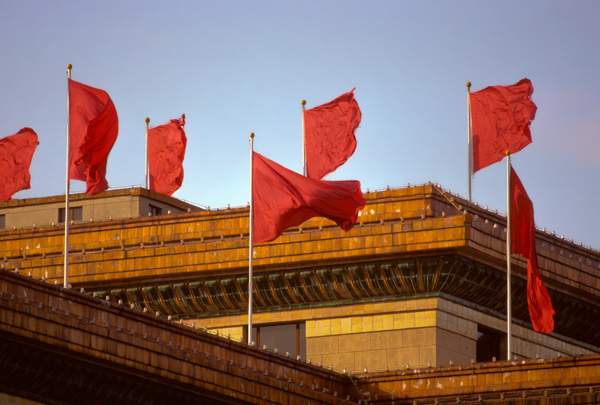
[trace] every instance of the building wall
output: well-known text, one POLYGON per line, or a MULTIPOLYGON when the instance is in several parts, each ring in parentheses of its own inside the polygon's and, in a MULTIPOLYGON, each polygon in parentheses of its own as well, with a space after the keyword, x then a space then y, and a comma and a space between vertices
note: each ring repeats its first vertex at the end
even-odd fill
POLYGON ((0 215, 4 215, 5 219, 5 229, 14 229, 31 228, 35 225, 36 227, 51 226, 53 223, 58 225, 58 211, 59 207, 64 207, 64 201, 62 204, 54 203, 41 204, 33 206, 24 206, 8 210, 9 209, 0 209, 0 215))
MULTIPOLYGON (((363 372, 365 368, 371 372, 405 369, 408 364, 410 368, 423 368, 439 366, 468 364, 477 359, 476 347, 478 324, 502 333, 506 333, 506 322, 501 319, 445 298, 431 297, 427 298, 392 300, 385 302, 354 304, 341 306, 266 312, 253 315, 254 326, 282 323, 306 322, 306 356, 312 363, 342 371, 363 372)), ((527 358, 585 355, 598 354, 593 349, 574 342, 544 334, 513 324, 513 355, 518 358, 527 358)), ((228 336, 232 339, 241 340, 244 335, 244 327, 247 323, 247 315, 187 320, 198 328, 206 328, 222 336, 228 336)), ((506 353, 496 360, 505 360, 506 353)))
MULTIPOLYGON (((75 194, 70 196, 70 208, 82 207, 82 219, 76 223, 82 223, 93 221, 101 221, 145 217, 151 210, 151 205, 160 209, 162 214, 187 212, 188 210, 195 211, 201 210, 200 208, 167 196, 139 188, 113 190, 102 193, 97 196, 90 196, 86 194, 75 194)), ((5 229, 23 229, 55 226, 59 226, 59 210, 65 207, 65 196, 48 197, 0 202, 0 215, 4 215, 5 229)))

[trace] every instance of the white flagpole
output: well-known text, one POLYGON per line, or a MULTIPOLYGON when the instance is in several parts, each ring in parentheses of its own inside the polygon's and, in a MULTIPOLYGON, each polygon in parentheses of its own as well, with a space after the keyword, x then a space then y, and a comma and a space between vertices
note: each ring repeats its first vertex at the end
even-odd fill
POLYGON ((468 195, 469 201, 472 201, 471 186, 472 174, 473 164, 472 160, 473 156, 472 149, 472 133, 471 116, 470 93, 471 82, 466 82, 467 92, 467 97, 468 119, 468 139, 467 143, 468 147, 468 195))
POLYGON ((250 133, 250 193, 249 216, 249 266, 248 289, 248 344, 251 344, 252 340, 253 292, 253 153, 253 143, 254 133, 250 133))
POLYGON ((511 195, 510 180, 511 165, 510 158, 510 151, 506 151, 507 161, 507 229, 507 237, 506 235, 507 245, 506 249, 507 255, 507 360, 511 361, 512 349, 512 338, 511 329, 512 319, 511 312, 512 314, 511 303, 511 232, 510 221, 511 223, 510 210, 511 195))
POLYGON ((305 176, 307 175, 306 158, 306 150, 305 129, 305 110, 306 100, 302 100, 301 102, 302 106, 302 129, 303 151, 303 175, 305 176))
POLYGON ((69 207, 70 187, 69 173, 70 165, 70 106, 69 85, 69 81, 71 78, 71 73, 72 65, 68 63, 67 68, 68 87, 67 85, 67 125, 66 170, 66 184, 65 207, 64 215, 65 227, 64 257, 63 282, 64 288, 68 288, 68 276, 69 254, 69 229, 70 211, 69 207))
POLYGON ((145 120, 146 126, 146 138, 145 159, 145 188, 149 190, 149 171, 148 150, 148 134, 150 118, 146 116, 145 120))

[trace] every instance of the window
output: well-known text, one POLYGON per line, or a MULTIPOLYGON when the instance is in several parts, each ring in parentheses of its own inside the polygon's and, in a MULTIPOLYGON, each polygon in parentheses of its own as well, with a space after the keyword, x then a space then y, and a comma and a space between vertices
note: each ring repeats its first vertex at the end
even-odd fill
POLYGON ((5 218, 5 214, 0 214, 0 229, 4 229, 6 226, 5 218))
POLYGON ((292 357, 300 355, 302 359, 306 357, 306 336, 305 323, 294 323, 292 324, 287 324, 269 325, 253 327, 252 336, 252 340, 256 343, 257 347, 261 347, 265 345, 270 349, 278 349, 279 353, 284 354, 288 351, 292 357))
POLYGON ((149 211, 150 215, 155 216, 161 215, 162 211, 162 208, 149 204, 149 211))
MULTIPOLYGON (((82 219, 82 207, 71 207, 69 208, 70 216, 70 220, 73 221, 81 221, 82 219)), ((64 223, 65 221, 65 209, 60 207, 59 212, 59 223, 64 223)))
POLYGON ((483 362, 492 361, 494 356, 497 360, 506 359, 506 334, 499 331, 484 327, 485 326, 478 325, 476 348, 476 362, 483 362))

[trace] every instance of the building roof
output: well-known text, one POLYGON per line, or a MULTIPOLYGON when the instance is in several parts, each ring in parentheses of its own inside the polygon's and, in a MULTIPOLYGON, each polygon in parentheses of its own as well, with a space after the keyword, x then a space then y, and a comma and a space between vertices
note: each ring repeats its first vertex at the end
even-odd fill
MULTIPOLYGON (((132 188, 114 189, 107 190, 95 195, 91 195, 83 193, 70 194, 70 202, 104 199, 108 199, 123 196, 130 196, 145 197, 150 199, 168 204, 186 211, 190 209, 197 212, 201 207, 179 199, 152 191, 141 187, 130 187, 132 188)), ((21 199, 14 199, 7 201, 0 201, 0 209, 4 209, 27 206, 36 206, 44 204, 65 203, 65 198, 64 194, 54 196, 40 197, 21 199)))
MULTIPOLYGON (((475 205, 432 184, 366 193, 367 206, 361 211, 356 227, 344 233, 330 220, 315 218, 287 231, 273 242, 254 246, 254 279, 257 310, 267 311, 275 308, 311 306, 427 294, 451 296, 501 317, 506 311, 505 217, 475 205)), ((247 306, 248 226, 248 208, 237 208, 78 224, 71 227, 70 283, 80 288, 177 317, 217 316, 226 313, 243 313, 247 306)), ((536 235, 540 272, 555 304, 556 334, 600 348, 600 329, 596 326, 600 307, 600 256, 598 252, 538 230, 536 235)), ((5 257, 2 266, 51 281, 62 280, 63 256, 62 228, 57 227, 0 232, 0 257, 5 257)), ((513 255, 513 320, 529 324, 526 296, 526 260, 513 255)))

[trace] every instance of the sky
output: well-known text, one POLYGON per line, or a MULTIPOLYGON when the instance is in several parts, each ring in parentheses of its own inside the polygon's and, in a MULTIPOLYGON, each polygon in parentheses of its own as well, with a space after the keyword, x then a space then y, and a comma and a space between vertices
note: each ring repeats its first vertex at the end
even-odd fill
MULTIPOLYGON (((249 202, 250 165, 249 132, 255 132, 254 150, 294 171, 302 171, 302 134, 301 99, 311 109, 353 89, 362 112, 355 154, 327 180, 361 180, 363 192, 431 182, 464 196, 468 193, 466 81, 472 82, 471 92, 493 85, 510 85, 526 77, 532 80, 537 113, 531 127, 533 143, 512 156, 512 163, 534 204, 536 225, 596 249, 600 248, 600 158, 600 2, 593 0, 563 1, 546 0, 468 1, 339 0, 319 1, 204 1, 108 0, 98 1, 0 0, 0 137, 12 135, 25 126, 35 129, 40 141, 31 166, 31 189, 15 193, 14 199, 65 194, 67 111, 66 64, 73 64, 72 79, 108 91, 119 115, 119 135, 108 160, 107 177, 111 189, 144 185, 145 117, 154 127, 186 113, 187 144, 184 185, 172 196, 200 205, 215 208, 242 206, 249 202)), ((473 201, 502 213, 506 212, 506 165, 503 161, 475 173, 472 184, 473 201)), ((71 192, 85 192, 84 182, 71 181, 71 192)))

